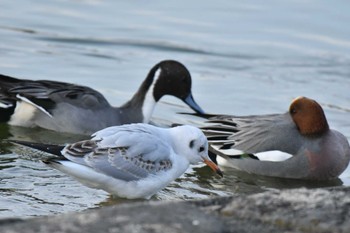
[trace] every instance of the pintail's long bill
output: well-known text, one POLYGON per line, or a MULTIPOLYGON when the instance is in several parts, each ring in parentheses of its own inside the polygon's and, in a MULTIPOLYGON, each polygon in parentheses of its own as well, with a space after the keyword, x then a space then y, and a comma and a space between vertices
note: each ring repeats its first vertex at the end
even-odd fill
POLYGON ((193 97, 191 92, 183 101, 188 105, 197 113, 201 114, 205 114, 205 113, 199 105, 195 102, 193 97))
POLYGON ((214 171, 219 175, 222 177, 223 177, 223 173, 220 169, 214 162, 210 160, 204 159, 204 161, 202 161, 206 164, 214 171))

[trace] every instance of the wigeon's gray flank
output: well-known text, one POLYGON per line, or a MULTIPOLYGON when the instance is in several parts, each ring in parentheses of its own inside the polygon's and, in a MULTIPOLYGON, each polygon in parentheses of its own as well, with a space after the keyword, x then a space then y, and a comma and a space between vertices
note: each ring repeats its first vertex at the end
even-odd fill
POLYGON ((7 122, 11 125, 30 127, 40 127, 56 131, 80 134, 90 134, 96 131, 110 126, 131 123, 148 123, 150 119, 156 104, 164 95, 172 95, 182 100, 195 111, 202 114, 204 112, 194 100, 191 91, 191 75, 185 66, 177 61, 170 60, 166 60, 158 63, 150 70, 146 78, 134 96, 130 100, 120 107, 112 107, 102 94, 91 88, 62 82, 42 80, 37 81, 16 79, 5 75, 0 75, 0 122, 7 122))
POLYGON ((298 97, 291 104, 288 112, 282 114, 243 116, 218 115, 210 117, 208 121, 211 125, 201 128, 208 138, 212 157, 218 155, 217 160, 220 165, 233 167, 240 170, 253 174, 276 177, 301 179, 324 180, 335 179, 345 170, 349 163, 350 157, 350 150, 349 143, 346 137, 336 130, 330 129, 322 107, 314 100, 304 97, 298 97), (279 151, 289 154, 281 159, 272 154, 272 151, 279 151), (269 154, 269 161, 265 161, 263 157, 259 156, 264 154, 269 154), (231 153, 232 149, 239 150, 241 154, 231 153))

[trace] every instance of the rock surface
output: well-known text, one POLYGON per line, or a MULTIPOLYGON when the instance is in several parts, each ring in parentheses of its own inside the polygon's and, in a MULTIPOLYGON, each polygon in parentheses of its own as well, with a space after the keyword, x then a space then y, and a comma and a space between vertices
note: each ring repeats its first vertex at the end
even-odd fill
POLYGON ((2 233, 25 232, 31 233, 80 232, 90 233, 103 232, 109 233, 118 232, 174 233, 191 232, 245 232, 249 233, 280 232, 330 232, 334 233, 341 232, 350 232, 350 186, 331 189, 295 189, 280 191, 270 191, 245 196, 241 195, 197 201, 155 202, 148 202, 119 205, 77 213, 64 214, 59 216, 43 217, 24 220, 10 219, 0 221, 0 228, 2 233))

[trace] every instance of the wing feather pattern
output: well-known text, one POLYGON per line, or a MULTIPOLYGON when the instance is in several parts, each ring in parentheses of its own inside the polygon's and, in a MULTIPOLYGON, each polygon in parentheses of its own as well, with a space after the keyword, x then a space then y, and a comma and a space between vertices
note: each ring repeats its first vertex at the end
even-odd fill
POLYGON ((153 134, 144 127, 136 127, 136 130, 131 131, 122 126, 112 127, 98 132, 96 136, 92 139, 83 141, 66 146, 61 153, 69 160, 90 167, 97 171, 113 177, 127 181, 142 179, 159 172, 168 170, 173 166, 170 159, 171 147, 153 134), (112 134, 110 128, 119 129, 116 133, 112 134))
POLYGON ((237 149, 247 153, 255 153, 267 151, 278 150, 292 154, 297 154, 295 150, 300 147, 294 145, 302 144, 302 136, 298 133, 294 133, 286 134, 287 131, 296 131, 298 130, 288 113, 284 114, 276 114, 260 116, 248 116, 244 117, 228 116, 216 116, 208 119, 209 125, 201 128, 207 137, 210 144, 215 146, 216 150, 237 149), (290 135, 299 135, 292 138, 290 135), (277 138, 276 135, 280 135, 277 138))
POLYGON ((51 114, 56 105, 60 103, 67 103, 79 108, 100 109, 110 105, 106 99, 100 93, 93 89, 85 86, 81 86, 73 84, 48 80, 39 80, 35 81, 31 80, 22 80, 3 75, 0 74, 0 107, 5 108, 8 106, 15 106, 17 101, 22 101, 18 96, 24 98, 38 106, 40 111, 45 111, 51 114))

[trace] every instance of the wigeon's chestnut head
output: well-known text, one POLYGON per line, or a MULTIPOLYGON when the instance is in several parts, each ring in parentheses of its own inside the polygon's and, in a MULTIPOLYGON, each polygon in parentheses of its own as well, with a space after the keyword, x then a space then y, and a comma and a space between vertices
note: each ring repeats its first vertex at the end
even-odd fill
POLYGON ((306 135, 322 134, 322 133, 326 132, 329 128, 327 120, 323 110, 321 106, 315 101, 306 97, 299 97, 294 99, 290 106, 289 111, 290 115, 291 115, 293 120, 301 134, 306 135))

